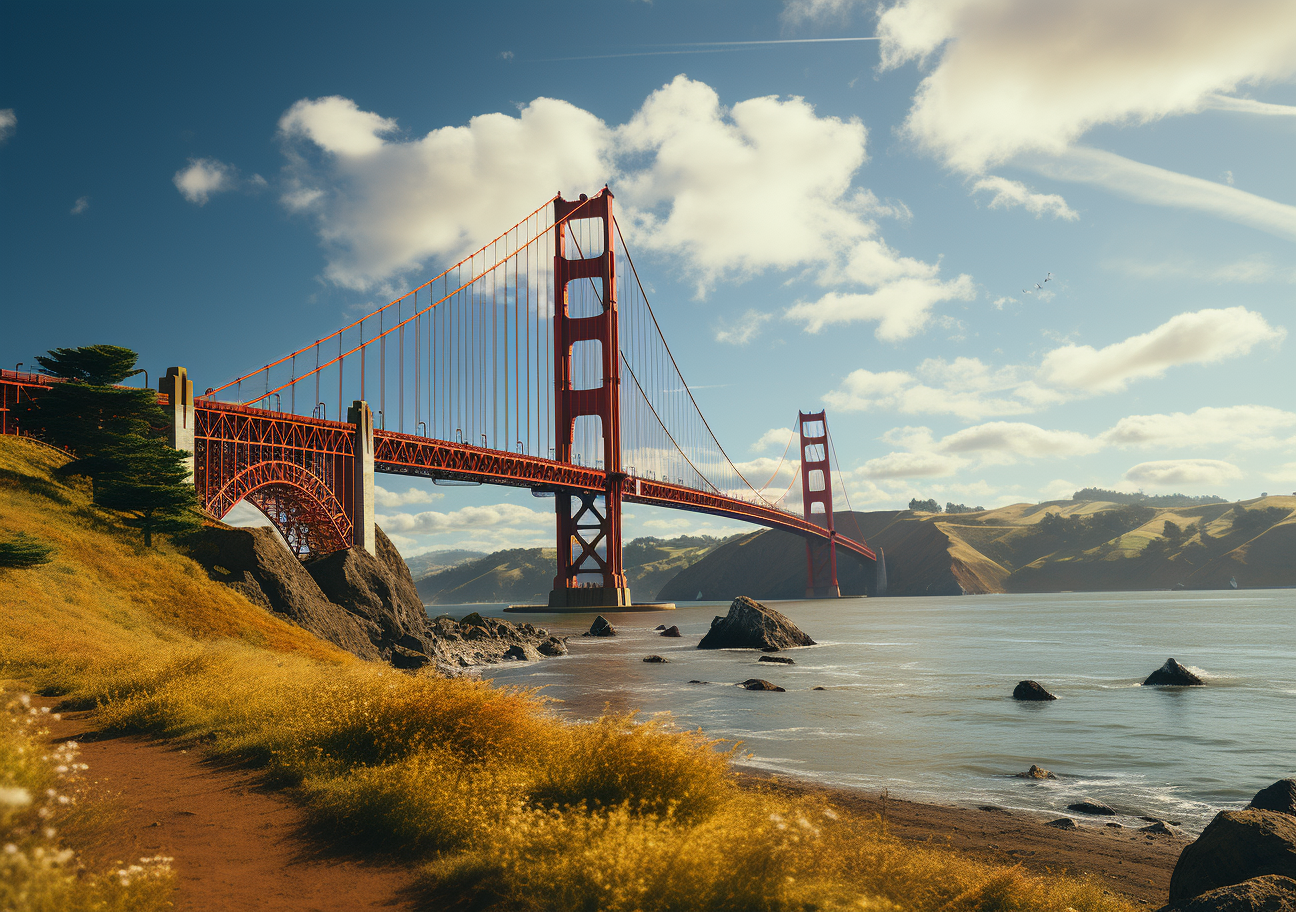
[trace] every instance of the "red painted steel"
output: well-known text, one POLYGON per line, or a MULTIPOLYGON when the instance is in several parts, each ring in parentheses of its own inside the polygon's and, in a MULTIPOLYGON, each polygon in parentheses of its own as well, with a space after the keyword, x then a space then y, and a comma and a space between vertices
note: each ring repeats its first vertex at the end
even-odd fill
POLYGON ((18 402, 39 394, 50 387, 55 380, 41 374, 4 370, 0 370, 0 434, 22 434, 11 411, 18 402))
POLYGON ((554 200, 554 393, 556 461, 570 464, 576 419, 587 415, 600 419, 606 477, 601 506, 587 493, 578 496, 574 514, 571 491, 559 491, 555 501, 557 520, 557 573, 553 581, 556 592, 578 587, 584 578, 598 576, 598 587, 614 591, 628 588, 622 564, 621 516, 620 347, 616 291, 614 224, 611 193, 606 187, 594 196, 568 201, 559 196, 554 200), (598 342, 601 352, 602 382, 596 388, 575 390, 572 386, 572 345, 584 341, 598 342), (567 258, 567 237, 571 223, 590 219, 602 220, 603 250, 597 257, 567 258), (595 280, 602 312, 581 318, 569 316, 568 284, 578 280, 595 280))
MULTIPOLYGON (((798 426, 800 438, 800 464, 803 498, 803 516, 806 521, 814 522, 814 505, 821 506, 828 538, 828 551, 827 568, 829 572, 828 588, 831 594, 839 594, 836 566, 836 545, 827 423, 825 410, 817 413, 798 413, 798 426), (812 486, 812 479, 820 482, 818 487, 812 486)), ((814 541, 807 537, 806 542, 807 568, 807 597, 813 597, 819 588, 814 556, 814 541)))

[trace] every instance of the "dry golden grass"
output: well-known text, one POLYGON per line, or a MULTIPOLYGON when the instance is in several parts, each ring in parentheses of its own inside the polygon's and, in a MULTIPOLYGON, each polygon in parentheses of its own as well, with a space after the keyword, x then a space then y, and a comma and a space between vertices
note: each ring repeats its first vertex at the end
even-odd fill
POLYGON ((945 850, 914 848, 885 837, 868 821, 839 815, 821 802, 737 789, 726 749, 702 736, 620 715, 581 725, 560 721, 534 692, 499 688, 475 681, 406 674, 348 658, 209 581, 193 563, 173 552, 144 553, 77 489, 55 484, 48 474, 57 457, 20 442, 0 439, 0 524, 40 536, 59 549, 53 564, 0 577, 0 598, 13 619, 0 630, 0 672, 64 697, 72 705, 96 708, 102 725, 188 741, 214 756, 264 769, 272 779, 291 788, 326 837, 421 862, 428 903, 437 908, 517 910, 914 910, 918 912, 1129 912, 1130 906, 1087 883, 974 862, 945 850))

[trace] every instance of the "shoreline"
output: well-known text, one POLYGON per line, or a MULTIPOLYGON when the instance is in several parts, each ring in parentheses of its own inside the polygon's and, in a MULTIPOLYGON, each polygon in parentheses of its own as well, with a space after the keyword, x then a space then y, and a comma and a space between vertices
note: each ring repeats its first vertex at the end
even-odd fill
POLYGON ((821 797, 863 822, 881 821, 884 813, 887 832, 903 841, 927 844, 999 864, 1018 864, 1032 872, 1095 877, 1106 889, 1156 909, 1166 904, 1171 874, 1183 848, 1193 840, 1188 837, 1146 834, 1134 828, 1107 826, 1102 818, 1078 819, 1075 829, 1060 829, 1045 825, 1050 816, 989 806, 970 808, 919 802, 886 796, 861 789, 827 785, 790 776, 734 767, 741 788, 752 789, 766 788, 783 795, 821 797))

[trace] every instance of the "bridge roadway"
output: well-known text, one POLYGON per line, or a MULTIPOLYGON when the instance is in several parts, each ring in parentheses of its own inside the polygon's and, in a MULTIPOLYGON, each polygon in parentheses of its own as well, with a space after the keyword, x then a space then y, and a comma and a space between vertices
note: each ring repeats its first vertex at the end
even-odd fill
MULTIPOLYGON (((576 490, 605 492, 608 478, 605 471, 533 456, 390 431, 374 429, 374 470, 380 473, 520 487, 543 491, 576 490)), ((213 453, 227 443, 314 454, 323 459, 350 453, 354 428, 350 423, 309 417, 196 398, 196 444, 213 453)), ((771 507, 662 481, 624 474, 621 481, 623 501, 726 517, 821 539, 835 538, 838 546, 875 561, 872 549, 797 515, 771 507)), ((223 516, 242 496, 236 485, 226 496, 215 495, 211 511, 223 516)), ((203 455, 200 451, 198 459, 200 477, 203 455)), ((283 454, 290 460, 297 461, 288 451, 283 454)))

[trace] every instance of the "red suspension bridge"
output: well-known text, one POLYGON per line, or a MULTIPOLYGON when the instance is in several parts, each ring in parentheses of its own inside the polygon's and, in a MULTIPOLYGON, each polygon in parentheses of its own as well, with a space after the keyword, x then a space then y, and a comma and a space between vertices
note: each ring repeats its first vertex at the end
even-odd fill
MULTIPOLYGON (((632 604, 622 564, 621 505, 635 503, 713 514, 799 533, 807 539, 807 595, 837 595, 836 554, 838 547, 874 561, 873 550, 833 529, 831 450, 825 413, 798 413, 802 508, 795 513, 784 504, 792 485, 775 497, 752 485, 727 455, 702 413, 661 332, 614 216, 611 192, 569 201, 558 195, 475 253, 406 295, 298 351, 195 397, 185 368, 171 368, 159 382, 160 400, 169 413, 172 445, 192 453, 194 483, 203 509, 220 519, 243 499, 261 509, 300 557, 354 547, 375 551, 374 472, 430 478, 438 482, 522 486, 556 501, 558 567, 549 603, 553 607, 618 607, 632 604)), ((39 396, 50 378, 0 371, 0 433, 17 433, 8 408, 21 396, 39 396)))

